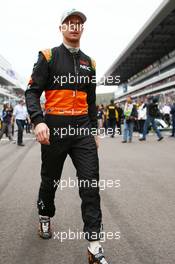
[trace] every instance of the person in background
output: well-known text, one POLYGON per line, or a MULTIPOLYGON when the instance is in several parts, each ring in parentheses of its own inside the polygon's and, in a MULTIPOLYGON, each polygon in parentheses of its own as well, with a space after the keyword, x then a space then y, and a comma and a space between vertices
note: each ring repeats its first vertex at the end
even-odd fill
POLYGON ((2 112, 0 115, 0 131, 2 128, 2 112))
POLYGON ((122 143, 127 143, 127 140, 130 144, 132 141, 133 133, 134 123, 136 119, 137 121, 138 114, 137 109, 135 104, 133 104, 132 99, 129 95, 125 104, 124 111, 124 124, 123 139, 122 143))
POLYGON ((171 108, 170 114, 172 115, 172 132, 171 137, 174 137, 175 135, 175 102, 174 102, 171 108))
POLYGON ((170 126, 171 122, 170 121, 170 117, 171 107, 167 104, 165 104, 162 109, 163 118, 167 125, 170 126))
POLYGON ((16 123, 18 127, 18 131, 17 142, 18 146, 24 146, 23 139, 23 132, 25 124, 25 122, 28 117, 28 115, 27 110, 25 105, 24 100, 21 99, 19 102, 20 103, 16 105, 14 109, 13 116, 13 121, 16 120, 16 123))
MULTIPOLYGON (((14 137, 14 133, 15 127, 13 118, 13 114, 11 119, 12 133, 12 137, 14 137)), ((12 113, 13 113, 14 110, 12 105, 10 103, 9 108, 12 113)))
POLYGON ((97 114, 98 128, 99 129, 103 127, 104 117, 104 115, 102 105, 98 105, 100 106, 97 106, 97 114))
POLYGON ((7 135, 10 141, 12 141, 13 140, 12 135, 12 119, 13 111, 10 107, 9 104, 4 104, 3 110, 2 113, 2 127, 0 133, 0 141, 1 139, 2 138, 4 133, 6 133, 7 130, 7 135))
POLYGON ((118 113, 116 107, 114 103, 114 102, 113 98, 110 102, 110 103, 107 107, 107 113, 109 125, 110 128, 112 128, 112 133, 111 137, 114 138, 115 134, 116 122, 117 124, 118 118, 118 113))
POLYGON ((123 110, 121 106, 120 107, 120 103, 117 103, 116 107, 117 113, 118 111, 118 115, 117 126, 119 135, 123 134, 122 133, 121 125, 122 123, 123 114, 123 110))
POLYGON ((27 133, 31 134, 29 133, 31 133, 31 127, 32 129, 31 124, 31 123, 29 118, 27 118, 25 122, 26 132, 27 133))
POLYGON ((147 140, 146 139, 146 135, 147 135, 148 128, 151 122, 152 127, 156 133, 158 137, 158 141, 160 141, 164 138, 157 127, 155 119, 158 117, 159 117, 160 113, 158 106, 158 98, 156 97, 149 97, 148 100, 148 102, 146 106, 147 110, 147 118, 144 124, 143 135, 143 137, 138 140, 143 141, 147 140))
POLYGON ((144 124, 147 117, 146 114, 146 106, 144 98, 141 98, 139 102, 138 109, 138 123, 140 138, 144 137, 143 136, 143 134, 144 124))
POLYGON ((107 110, 107 106, 104 106, 103 111, 104 120, 103 121, 103 126, 105 130, 106 135, 107 134, 108 122, 107 110))

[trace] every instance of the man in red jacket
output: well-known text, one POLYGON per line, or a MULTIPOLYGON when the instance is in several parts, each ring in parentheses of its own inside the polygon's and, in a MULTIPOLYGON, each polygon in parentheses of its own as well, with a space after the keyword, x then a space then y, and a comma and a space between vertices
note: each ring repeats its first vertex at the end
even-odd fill
POLYGON ((73 9, 64 13, 61 19, 61 24, 60 29, 63 35, 63 43, 61 46, 39 52, 39 57, 37 62, 34 66, 32 76, 25 94, 27 107, 32 121, 35 127, 35 134, 37 139, 41 144, 42 159, 41 176, 41 182, 37 204, 39 212, 39 235, 45 239, 51 238, 52 234, 50 224, 50 218, 54 216, 55 212, 54 198, 57 187, 55 183, 60 181, 63 165, 68 154, 70 156, 77 171, 78 181, 85 184, 79 184, 79 193, 82 200, 82 215, 84 223, 84 230, 85 238, 91 242, 88 248, 89 262, 91 264, 100 263, 107 264, 100 244, 102 216, 100 205, 99 184, 99 165, 97 148, 99 143, 96 135, 95 138, 92 132, 97 129, 96 100, 95 62, 80 50, 80 41, 83 31, 83 27, 86 17, 82 12, 73 9), (40 104, 40 96, 44 90, 46 99, 44 116, 40 104), (76 134, 69 133, 71 127, 74 132, 76 129, 76 134), (94 181, 98 182, 96 186, 92 184, 94 181), (83 134, 79 133, 84 130, 83 134))

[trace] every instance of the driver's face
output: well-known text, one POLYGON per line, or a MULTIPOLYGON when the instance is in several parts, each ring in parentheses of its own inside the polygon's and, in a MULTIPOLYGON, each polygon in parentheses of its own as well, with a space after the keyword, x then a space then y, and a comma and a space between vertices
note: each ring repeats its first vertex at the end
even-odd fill
POLYGON ((83 23, 82 19, 78 16, 74 15, 70 16, 69 16, 60 27, 60 29, 65 39, 66 39, 70 42, 75 42, 79 41, 83 32, 83 23))

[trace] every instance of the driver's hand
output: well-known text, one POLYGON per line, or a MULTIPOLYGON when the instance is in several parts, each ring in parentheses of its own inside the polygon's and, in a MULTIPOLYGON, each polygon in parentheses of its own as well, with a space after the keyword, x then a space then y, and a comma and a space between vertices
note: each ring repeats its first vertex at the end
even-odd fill
POLYGON ((50 131, 48 127, 45 123, 41 123, 37 124, 34 130, 37 141, 42 144, 48 145, 50 144, 49 139, 50 135, 50 131))
POLYGON ((99 137, 97 136, 95 136, 95 140, 97 148, 99 148, 99 137))

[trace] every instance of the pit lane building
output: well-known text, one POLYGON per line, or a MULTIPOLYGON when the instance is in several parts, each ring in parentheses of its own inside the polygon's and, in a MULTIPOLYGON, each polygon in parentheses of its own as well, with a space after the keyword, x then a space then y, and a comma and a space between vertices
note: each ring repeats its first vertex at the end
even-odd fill
POLYGON ((23 96, 25 88, 25 81, 16 73, 12 67, 12 66, 4 57, 0 55, 0 109, 1 109, 4 102, 8 102, 13 104, 21 98, 21 96, 23 96))

